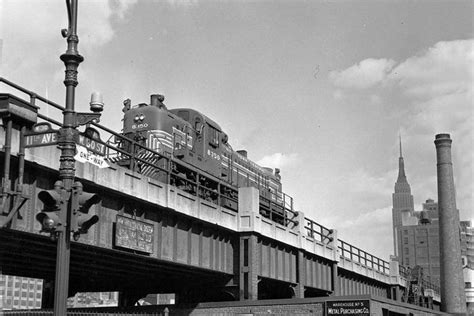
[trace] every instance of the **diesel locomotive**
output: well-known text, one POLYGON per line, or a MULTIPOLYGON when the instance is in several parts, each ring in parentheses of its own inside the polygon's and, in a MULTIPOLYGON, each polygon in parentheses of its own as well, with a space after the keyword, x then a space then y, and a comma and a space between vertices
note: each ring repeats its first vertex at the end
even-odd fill
POLYGON ((147 176, 170 183, 187 192, 237 211, 238 195, 238 187, 256 187, 260 193, 260 210, 263 215, 283 224, 289 224, 296 215, 292 206, 292 199, 282 192, 280 170, 263 167, 248 159, 246 151, 234 151, 229 143, 228 136, 217 123, 198 111, 188 108, 167 109, 162 95, 151 95, 150 104, 142 103, 132 106, 130 99, 125 100, 123 110, 124 114, 122 135, 133 141, 128 143, 122 142, 120 149, 126 152, 133 152, 137 158, 134 169, 147 176))

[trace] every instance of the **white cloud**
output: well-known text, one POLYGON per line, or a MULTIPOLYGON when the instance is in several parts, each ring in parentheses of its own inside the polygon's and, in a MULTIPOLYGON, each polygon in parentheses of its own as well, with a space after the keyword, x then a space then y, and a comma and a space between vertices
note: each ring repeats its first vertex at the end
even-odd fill
POLYGON ((329 226, 338 230, 338 238, 384 260, 389 261, 389 254, 393 254, 393 238, 391 206, 388 206, 361 214, 351 213, 351 216, 347 216, 330 219, 329 226), (380 238, 374 238, 374 236, 380 236, 380 238))
POLYGON ((421 54, 407 59, 392 70, 389 77, 392 80, 398 82, 406 94, 417 97, 426 98, 431 98, 444 95, 465 93, 472 90, 473 85, 474 57, 473 40, 457 40, 459 41, 439 42, 421 54))
MULTIPOLYGON (((391 104, 395 100, 403 105, 393 111, 403 112, 404 120, 399 122, 404 130, 405 142, 413 142, 412 147, 417 148, 417 154, 426 160, 417 161, 415 156, 411 160, 411 174, 426 185, 428 179, 436 175, 436 168, 427 169, 423 164, 430 163, 425 159, 434 156, 434 135, 440 133, 450 133, 453 140, 453 165, 455 176, 457 196, 457 205, 461 212, 461 217, 467 217, 473 208, 472 187, 474 144, 473 100, 474 64, 474 39, 438 42, 433 46, 395 65, 392 59, 366 59, 344 70, 330 72, 330 78, 335 86, 334 95, 343 95, 347 90, 356 88, 363 89, 382 83, 375 97, 369 97, 371 102, 382 104, 391 104), (426 174, 415 174, 423 169, 426 174)), ((377 179, 370 179, 361 174, 359 178, 368 180, 359 184, 348 179, 342 179, 351 184, 353 189, 362 188, 377 189, 377 179)), ((357 98, 356 91, 352 90, 352 96, 357 98)), ((360 98, 367 98, 365 90, 360 98)), ((412 192, 416 196, 418 192, 412 192)), ((417 186, 422 184, 411 184, 417 186)))
POLYGON ((359 169, 347 175, 336 177, 333 181, 341 187, 347 188, 345 190, 355 193, 367 193, 376 194, 384 197, 388 196, 392 193, 393 189, 394 182, 396 178, 396 171, 392 170, 384 174, 378 175, 372 175, 367 172, 367 170, 359 169))
POLYGON ((342 88, 346 88, 363 89, 371 87, 382 82, 387 76, 395 64, 394 60, 388 59, 376 59, 368 58, 344 70, 337 70, 329 72, 329 78, 335 86, 342 88))
MULTIPOLYGON (((3 41, 3 58, 1 68, 2 75, 14 81, 21 81, 23 85, 27 85, 33 88, 39 84, 36 76, 29 78, 15 78, 20 74, 42 74, 42 81, 47 81, 53 78, 44 75, 51 73, 51 69, 59 69, 61 64, 59 57, 66 49, 66 40, 61 37, 60 30, 68 27, 67 10, 64 1, 54 0, 47 1, 6 1, 2 2, 0 37, 3 41)), ((112 24, 123 19, 137 1, 97 1, 79 2, 78 13, 78 20, 79 52, 83 55, 96 54, 99 48, 110 41, 116 35, 112 24)))
POLYGON ((299 158, 298 154, 294 153, 288 154, 278 153, 274 153, 274 154, 266 156, 260 159, 257 163, 258 164, 265 167, 278 168, 283 168, 287 166, 292 166, 296 164, 298 162, 299 158))

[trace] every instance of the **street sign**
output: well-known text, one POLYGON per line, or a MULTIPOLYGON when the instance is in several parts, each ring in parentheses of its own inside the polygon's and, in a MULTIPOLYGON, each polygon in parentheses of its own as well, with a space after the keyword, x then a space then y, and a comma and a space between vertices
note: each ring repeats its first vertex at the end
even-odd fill
POLYGON ((109 165, 105 160, 104 156, 98 155, 91 150, 85 147, 76 144, 76 154, 74 157, 76 161, 84 163, 87 162, 97 166, 100 168, 105 168, 109 167, 109 165))
POLYGON ((32 131, 25 134, 25 147, 27 148, 44 146, 53 145, 57 144, 58 138, 58 130, 52 129, 50 124, 46 122, 36 123, 32 128, 32 131))
POLYGON ((25 136, 26 140, 25 143, 25 147, 27 148, 45 146, 57 144, 58 132, 53 130, 45 133, 37 133, 26 135, 25 136))
POLYGON ((76 143, 86 148, 90 151, 96 154, 101 156, 105 156, 106 152, 106 148, 105 144, 102 143, 97 140, 95 140, 82 134, 79 134, 76 143))

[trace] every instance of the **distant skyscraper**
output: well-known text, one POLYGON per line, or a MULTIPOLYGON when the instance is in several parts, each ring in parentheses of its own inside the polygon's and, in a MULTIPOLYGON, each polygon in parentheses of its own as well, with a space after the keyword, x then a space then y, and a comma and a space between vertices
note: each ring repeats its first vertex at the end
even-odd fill
POLYGON ((400 146, 399 169, 398 176, 392 196, 393 201, 392 216, 393 233, 395 256, 399 256, 398 249, 399 241, 400 237, 398 235, 399 228, 402 226, 402 217, 409 217, 413 215, 414 209, 413 195, 411 194, 411 190, 410 186, 407 181, 404 165, 404 160, 402 154, 402 149, 401 136, 400 138, 400 146))

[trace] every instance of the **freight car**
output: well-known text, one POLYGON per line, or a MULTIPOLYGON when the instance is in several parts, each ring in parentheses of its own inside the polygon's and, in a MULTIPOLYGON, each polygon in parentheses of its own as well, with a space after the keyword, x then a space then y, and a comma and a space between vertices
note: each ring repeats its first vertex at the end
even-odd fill
MULTIPOLYGON (((256 187, 260 193, 260 211, 262 215, 282 224, 295 223, 294 218, 297 214, 293 210, 292 199, 282 192, 280 170, 262 167, 247 158, 247 151, 234 151, 228 141, 228 136, 218 124, 203 114, 193 109, 187 108, 168 109, 163 102, 165 98, 161 95, 151 95, 150 104, 142 103, 132 106, 130 99, 124 100, 123 135, 134 142, 123 142, 118 146, 122 151, 131 153, 138 158, 133 168, 137 171, 145 175, 171 184, 187 192, 236 211, 238 200, 238 187, 256 187)), ((124 159, 122 154, 121 164, 129 163, 129 159, 124 159)))

